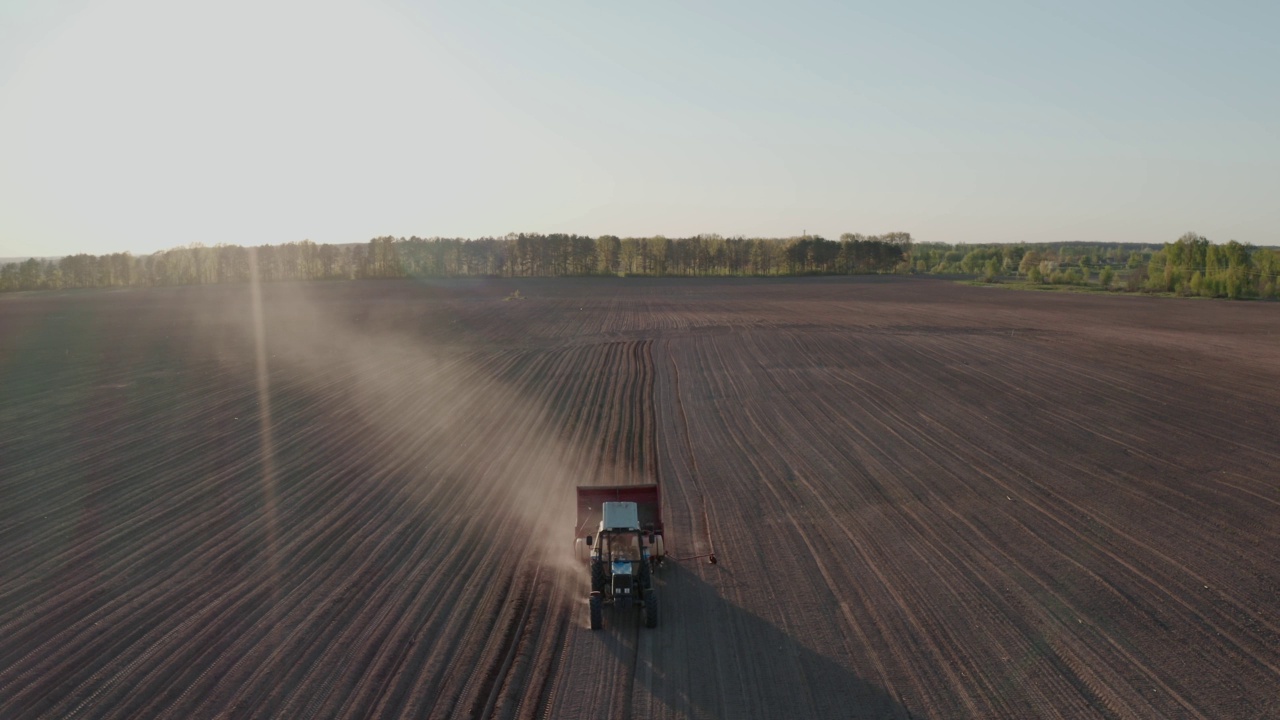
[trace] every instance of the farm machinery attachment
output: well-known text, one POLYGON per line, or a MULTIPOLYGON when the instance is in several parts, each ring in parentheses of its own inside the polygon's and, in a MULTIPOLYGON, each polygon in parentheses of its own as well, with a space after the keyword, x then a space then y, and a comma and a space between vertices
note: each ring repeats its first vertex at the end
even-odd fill
POLYGON ((659 489, 657 484, 610 486, 578 486, 577 491, 577 528, 575 534, 575 552, 578 558, 588 564, 591 579, 590 608, 590 628, 594 630, 603 628, 603 614, 605 605, 624 610, 638 608, 644 627, 655 628, 658 621, 658 608, 654 574, 665 556, 659 489))

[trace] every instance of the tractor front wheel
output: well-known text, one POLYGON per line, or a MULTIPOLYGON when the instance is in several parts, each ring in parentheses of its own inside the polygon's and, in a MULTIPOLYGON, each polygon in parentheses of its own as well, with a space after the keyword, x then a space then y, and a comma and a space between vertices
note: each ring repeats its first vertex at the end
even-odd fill
POLYGON ((591 565, 591 578, 592 592, 603 592, 609 583, 608 571, 605 564, 602 560, 594 560, 591 565))
POLYGON ((601 594, 593 592, 589 598, 590 620, 590 630, 600 630, 603 626, 603 600, 601 594))

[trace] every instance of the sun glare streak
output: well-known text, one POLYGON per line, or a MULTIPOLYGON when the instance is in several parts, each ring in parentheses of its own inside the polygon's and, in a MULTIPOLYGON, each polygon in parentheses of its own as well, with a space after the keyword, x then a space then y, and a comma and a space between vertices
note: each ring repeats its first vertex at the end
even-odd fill
POLYGON ((276 607, 280 587, 279 556, 279 546, 277 534, 276 484, 269 384, 269 375, 260 277, 256 249, 249 248, 251 308, 256 355, 256 378, 260 425, 263 498, 266 527, 266 550, 272 609, 276 607))

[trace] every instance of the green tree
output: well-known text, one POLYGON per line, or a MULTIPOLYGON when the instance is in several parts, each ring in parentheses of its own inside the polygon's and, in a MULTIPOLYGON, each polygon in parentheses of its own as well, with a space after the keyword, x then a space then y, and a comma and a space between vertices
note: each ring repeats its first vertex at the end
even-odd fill
POLYGON ((1020 274, 1029 275, 1031 269, 1039 266, 1043 259, 1040 252, 1033 250, 1025 253, 1019 263, 1018 270, 1020 274))
POLYGON ((1000 273, 1002 268, 1001 258, 993 257, 985 263, 983 278, 984 282, 995 282, 996 278, 1000 273))
POLYGON ((645 247, 645 253, 646 261, 651 272, 658 275, 663 275, 667 274, 671 243, 666 237, 659 235, 647 240, 645 247))
POLYGON ((619 265, 621 249, 621 241, 617 236, 605 235, 598 238, 596 242, 597 256, 597 266, 599 271, 606 274, 617 274, 619 265))

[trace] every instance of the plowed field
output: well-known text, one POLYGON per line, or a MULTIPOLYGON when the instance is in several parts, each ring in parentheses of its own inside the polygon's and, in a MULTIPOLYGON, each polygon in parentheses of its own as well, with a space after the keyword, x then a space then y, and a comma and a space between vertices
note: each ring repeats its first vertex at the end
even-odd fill
POLYGON ((1280 704, 1280 305, 1009 292, 929 280, 861 279, 366 282, 229 287, 23 294, 0 297, 0 717, 971 718, 1276 718, 1280 704), (658 481, 663 488, 669 552, 683 558, 715 551, 720 562, 677 558, 660 573, 660 627, 646 631, 634 615, 607 611, 604 632, 586 629, 586 571, 570 560, 574 485, 658 481))

